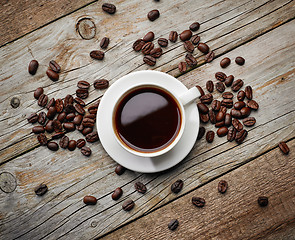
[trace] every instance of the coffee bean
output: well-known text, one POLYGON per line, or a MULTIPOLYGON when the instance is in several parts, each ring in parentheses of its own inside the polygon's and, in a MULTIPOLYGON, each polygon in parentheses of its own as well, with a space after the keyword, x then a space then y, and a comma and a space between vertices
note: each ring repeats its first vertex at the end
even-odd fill
POLYGON ((220 61, 220 66, 223 68, 225 68, 229 66, 231 62, 231 60, 227 57, 223 59, 220 61))
POLYGON ((180 179, 178 179, 178 180, 174 182, 171 186, 171 191, 174 193, 178 193, 182 190, 183 186, 183 181, 180 179))
POLYGON ((108 3, 104 3, 102 6, 102 10, 110 14, 114 14, 116 11, 116 6, 112 4, 108 3))
POLYGON ((125 172, 126 168, 119 164, 118 164, 115 169, 115 173, 118 175, 121 175, 125 172))
POLYGON ((246 86, 245 89, 245 93, 246 97, 250 100, 252 100, 252 87, 250 86, 246 86))
POLYGON ((200 118, 201 122, 206 123, 209 121, 209 114, 204 114, 200 113, 200 118))
POLYGON ((243 107, 240 111, 243 118, 248 117, 249 116, 251 112, 251 108, 247 107, 243 107))
POLYGON ((154 44, 151 42, 147 42, 143 45, 142 49, 142 53, 145 55, 149 55, 151 51, 154 47, 154 44))
POLYGON ((236 63, 236 64, 240 65, 244 65, 245 61, 246 60, 242 57, 236 57, 235 61, 236 63))
POLYGON ((205 57, 205 62, 209 63, 212 62, 215 57, 215 53, 212 51, 210 51, 205 57))
POLYGON ((220 180, 222 181, 219 181, 218 186, 218 191, 223 194, 227 191, 228 187, 228 183, 224 180, 220 180))
POLYGON ((58 81, 59 80, 59 76, 58 73, 57 73, 54 71, 50 69, 49 68, 46 72, 47 76, 53 81, 58 81))
POLYGON ((236 133, 236 137, 235 139, 238 144, 240 144, 244 141, 248 134, 248 132, 244 129, 242 130, 241 131, 236 133))
POLYGON ((227 76, 224 82, 227 87, 230 87, 231 86, 233 81, 234 81, 234 76, 233 75, 229 75, 228 78, 227 76))
POLYGON ((36 113, 32 113, 27 119, 29 123, 36 123, 38 119, 38 115, 36 113))
POLYGON ((240 90, 237 95, 237 99, 240 101, 243 101, 245 97, 246 96, 244 91, 242 90, 240 90))
POLYGON ((194 49, 194 46, 191 41, 188 40, 184 42, 184 47, 187 52, 192 53, 193 53, 194 49))
POLYGON ((179 221, 177 219, 173 219, 169 222, 168 227, 169 229, 173 231, 177 229, 179 225, 179 221))
POLYGON ((104 52, 99 50, 94 50, 90 52, 90 57, 97 60, 103 60, 104 56, 104 52))
POLYGON ((145 43, 142 39, 140 39, 136 40, 133 44, 133 49, 137 52, 141 51, 142 48, 145 43))
POLYGON ((85 146, 86 142, 84 139, 78 139, 76 143, 78 148, 81 148, 85 146))
POLYGON ((194 45, 198 45, 200 41, 200 37, 198 35, 194 35, 191 37, 191 41, 194 45))
POLYGON ((75 106, 74 107, 77 113, 83 115, 85 114, 85 110, 83 108, 80 104, 75 104, 75 106))
POLYGON ((38 105, 42 107, 45 107, 48 101, 48 96, 44 94, 41 94, 38 99, 38 105))
MULTIPOLYGON (((81 99, 77 97, 74 98, 74 102, 75 102, 79 104, 83 107, 87 106, 86 105, 85 102, 81 99)), ((107 80, 106 79, 106 81, 107 81, 107 80)))
POLYGON ((178 33, 175 31, 171 31, 169 35, 169 39, 170 41, 175 43, 176 42, 178 37, 178 33))
POLYGON ((66 149, 68 146, 69 142, 69 138, 67 136, 63 136, 60 140, 59 145, 61 148, 66 149))
POLYGON ((46 113, 42 111, 42 112, 39 113, 38 118, 38 123, 42 125, 44 125, 45 124, 47 119, 46 114, 46 113))
POLYGON ((63 127, 66 131, 71 132, 69 131, 73 131, 77 128, 75 128, 75 124, 71 122, 67 122, 63 124, 63 127))
POLYGON ((195 206, 200 207, 198 208, 204 207, 205 203, 205 199, 198 197, 192 197, 192 202, 195 206))
POLYGON ((233 98, 233 94, 230 92, 224 92, 222 95, 223 98, 226 99, 232 99, 233 98))
POLYGON ((58 144, 55 142, 50 141, 50 143, 49 141, 47 145, 48 149, 49 149, 53 151, 57 151, 59 148, 58 144))
POLYGON ((123 192, 121 188, 119 187, 117 188, 116 188, 112 195, 112 199, 115 200, 117 200, 122 196, 123 192))
POLYGON ((206 82, 206 88, 208 91, 212 93, 214 89, 214 86, 213 81, 210 80, 206 82))
POLYGON ((92 196, 84 196, 83 201, 86 205, 96 205, 97 201, 96 197, 92 196))
POLYGON ((200 28, 200 24, 197 22, 195 22, 193 23, 189 26, 190 31, 191 30, 192 31, 196 31, 200 28))
POLYGON ((28 71, 31 75, 35 75, 37 71, 39 64, 37 60, 33 60, 29 63, 28 70, 28 71))
POLYGON ((221 106, 221 102, 217 100, 213 100, 212 104, 211 105, 213 111, 219 111, 221 106))
POLYGON ((232 119, 232 124, 233 126, 238 132, 242 130, 243 129, 243 125, 241 123, 238 119, 232 119))
POLYGON ((254 110, 258 110, 259 106, 257 102, 255 100, 251 100, 247 102, 247 106, 252 109, 254 110))
POLYGON ((232 84, 231 89, 235 92, 239 90, 243 85, 245 83, 240 79, 235 80, 232 84))
POLYGON ((41 95, 43 94, 44 90, 42 87, 38 87, 34 92, 34 98, 38 100, 41 95))
POLYGON ((79 114, 80 115, 76 115, 72 122, 77 126, 80 125, 83 119, 83 116, 79 114))
POLYGON ((209 94, 206 94, 200 97, 201 102, 206 104, 210 104, 212 102, 213 98, 212 94, 211 93, 207 93, 209 94))
POLYGON ((245 105, 245 102, 241 101, 239 101, 235 103, 234 106, 235 109, 240 110, 244 107, 245 107, 246 103, 245 105))
POLYGON ((232 108, 233 106, 233 100, 231 99, 224 99, 221 101, 221 105, 226 107, 227 108, 232 108))
POLYGON ((46 132, 51 133, 54 131, 53 124, 52 125, 53 121, 51 120, 49 120, 46 125, 45 128, 46 132))
POLYGON ((90 112, 90 118, 94 119, 95 118, 96 118, 97 110, 99 109, 96 107, 90 106, 88 109, 89 114, 90 112), (94 115, 96 117, 93 118, 92 116, 94 115))
POLYGON ((188 40, 192 37, 192 33, 191 30, 186 30, 182 32, 179 36, 182 41, 184 41, 188 40))
POLYGON ((185 60, 188 66, 193 67, 197 65, 197 61, 195 57, 190 53, 187 53, 185 57, 185 60))
POLYGON ((151 50, 150 55, 151 56, 155 58, 159 58, 162 54, 162 50, 159 46, 159 48, 155 48, 151 50))
POLYGON ((257 199, 259 205, 262 207, 264 207, 268 205, 268 197, 262 196, 258 197, 258 201, 257 199))
POLYGON ((103 49, 106 49, 108 47, 110 40, 108 37, 104 37, 104 39, 103 37, 100 43, 100 47, 103 49))
POLYGON ((81 152, 84 156, 88 156, 87 157, 91 155, 92 152, 90 148, 85 146, 81 148, 81 152))
POLYGON ((62 130, 62 126, 61 122, 57 120, 53 120, 52 125, 54 129, 55 132, 60 132, 62 130))
POLYGON ((248 127, 250 127, 254 125, 255 125, 256 121, 257 120, 253 117, 248 117, 243 120, 243 124, 248 127))
POLYGON ((220 111, 224 113, 225 115, 227 111, 227 108, 224 106, 221 106, 220 109, 220 111))
POLYGON ((158 17, 159 19, 160 13, 156 8, 155 10, 151 10, 147 15, 147 16, 150 21, 155 21, 158 17))
POLYGON ((71 121, 76 117, 75 113, 70 113, 66 115, 66 119, 67 121, 71 121))
POLYGON ((215 84, 217 90, 221 93, 225 91, 225 87, 223 83, 221 82, 217 82, 216 85, 215 84))
POLYGON ((227 77, 228 76, 224 73, 222 72, 219 72, 215 73, 215 78, 220 81, 223 82, 224 82, 227 77))
POLYGON ((32 128, 32 132, 36 134, 44 133, 45 131, 44 127, 42 126, 35 126, 32 128))
POLYGON ((61 123, 65 121, 63 120, 65 120, 67 115, 66 114, 65 112, 61 112, 59 115, 58 113, 57 120, 61 122, 61 123))
POLYGON ((199 132, 198 133, 197 140, 199 140, 204 136, 205 132, 205 128, 203 127, 199 127, 199 132))
POLYGON ((105 89, 109 87, 109 81, 105 79, 97 79, 99 80, 95 80, 94 83, 94 88, 97 89, 105 89))
POLYGON ((55 105, 55 99, 53 98, 51 99, 50 100, 47 105, 46 108, 49 110, 50 107, 54 107, 55 105))
POLYGON ((83 128, 85 127, 81 124, 83 127, 82 134, 85 136, 92 132, 93 130, 93 128, 87 127, 83 128))
POLYGON ((230 113, 232 117, 237 118, 242 118, 242 114, 241 114, 240 110, 233 109, 232 108, 230 113))
POLYGON ((52 139, 58 139, 64 136, 65 133, 63 132, 57 132, 53 133, 52 137, 51 135, 52 139))
POLYGON ((154 39, 154 33, 153 32, 149 32, 143 37, 143 41, 146 42, 152 42, 154 39))
POLYGON ((215 112, 211 109, 210 108, 208 115, 209 115, 209 119, 212 124, 215 124, 216 122, 216 116, 215 112))
POLYGON ((203 87, 201 87, 198 85, 196 85, 196 89, 197 87, 200 93, 200 97, 201 97, 206 94, 204 92, 202 88, 203 87))
POLYGON ((225 114, 223 112, 219 111, 216 115, 216 121, 219 122, 224 120, 225 116, 225 114))
POLYGON ((78 97, 82 99, 86 99, 88 97, 89 93, 87 89, 80 89, 80 88, 76 90, 76 93, 77 97, 78 97))
POLYGON ((285 142, 280 142, 278 146, 279 146, 280 150, 286 155, 288 154, 290 150, 289 149, 289 148, 285 142))
POLYGON ((55 116, 56 114, 56 108, 54 107, 50 107, 47 113, 47 118, 52 120, 55 116))
POLYGON ((70 140, 68 144, 68 148, 70 151, 74 151, 76 149, 76 145, 77 145, 75 140, 70 140))
POLYGON ((97 131, 94 131, 86 135, 86 141, 91 143, 95 142, 99 140, 99 137, 97 131))
POLYGON ((82 80, 77 83, 77 87, 83 89, 89 89, 90 85, 87 81, 82 80))
POLYGON ((137 192, 144 194, 147 190, 146 186, 142 183, 140 182, 136 182, 134 186, 137 192))
POLYGON ((43 133, 42 133, 38 135, 37 138, 40 144, 40 145, 44 146, 47 145, 47 138, 45 134, 43 133))
POLYGON ((210 130, 211 131, 208 131, 206 135, 206 139, 208 143, 212 143, 213 142, 215 133, 214 132, 210 130))
POLYGON ((130 200, 127 200, 123 203, 122 208, 123 210, 128 211, 132 210, 133 209, 135 205, 134 201, 129 199, 130 200))
POLYGON ((197 105, 198 109, 200 112, 201 113, 208 113, 209 112, 209 108, 204 104, 202 103, 198 103, 197 105))
POLYGON ((55 102, 55 107, 57 112, 60 113, 62 112, 64 107, 63 102, 63 100, 61 99, 57 99, 55 102))
POLYGON ((95 120, 90 118, 85 118, 82 120, 82 124, 84 127, 88 127, 93 128, 95 123, 95 120))
POLYGON ((60 66, 56 61, 52 60, 49 62, 49 66, 54 72, 59 73, 61 71, 61 67, 60 66))
POLYGON ((225 122, 223 119, 222 121, 216 122, 215 126, 216 128, 220 128, 225 126, 225 122))
POLYGON ((45 194, 48 190, 48 188, 46 184, 42 183, 41 184, 36 187, 35 187, 34 191, 36 195, 41 196, 45 194))
POLYGON ((230 128, 228 132, 227 139, 228 141, 232 142, 234 139, 235 141, 236 133, 237 132, 235 128, 230 128))
POLYGON ((178 64, 178 68, 181 73, 183 73, 187 71, 187 67, 185 62, 181 62, 178 64))
POLYGON ((199 43, 197 48, 203 53, 206 54, 209 52, 209 48, 207 44, 203 43, 199 43))
POLYGON ((165 38, 159 38, 158 40, 158 44, 162 47, 167 47, 168 45, 168 40, 165 38))
POLYGON ((232 116, 228 113, 226 113, 224 121, 225 126, 229 127, 232 123, 232 116))

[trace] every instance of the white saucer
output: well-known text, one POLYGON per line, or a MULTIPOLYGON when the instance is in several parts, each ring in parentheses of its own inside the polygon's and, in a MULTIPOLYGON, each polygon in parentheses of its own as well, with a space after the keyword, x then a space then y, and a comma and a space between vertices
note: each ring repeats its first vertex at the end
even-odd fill
POLYGON ((97 129, 100 139, 102 145, 111 158, 121 165, 128 169, 138 172, 149 173, 159 172, 173 167, 185 158, 191 150, 196 140, 199 129, 199 115, 196 103, 193 102, 185 106, 185 115, 186 119, 185 128, 182 137, 172 150, 160 156, 151 158, 141 157, 135 155, 127 151, 121 147, 115 138, 115 135, 112 128, 112 112, 116 102, 123 92, 132 86, 143 83, 156 84, 168 90, 175 95, 180 96, 188 90, 182 83, 173 77, 165 73, 151 70, 145 70, 131 73, 121 78, 110 86, 101 99, 97 114, 97 129))

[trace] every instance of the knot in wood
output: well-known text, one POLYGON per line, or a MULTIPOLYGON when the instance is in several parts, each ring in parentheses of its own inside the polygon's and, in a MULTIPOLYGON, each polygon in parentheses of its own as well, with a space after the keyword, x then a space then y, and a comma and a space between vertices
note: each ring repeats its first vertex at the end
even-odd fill
POLYGON ((96 27, 92 19, 87 17, 80 18, 76 25, 76 29, 81 37, 84 39, 88 40, 94 38, 94 37, 96 33, 96 27))
POLYGON ((11 104, 12 108, 16 108, 19 107, 20 103, 20 99, 16 97, 13 97, 10 102, 10 106, 11 104))
POLYGON ((1 173, 0 174, 0 188, 3 192, 7 193, 11 193, 12 192, 16 189, 17 183, 16 184, 16 179, 11 173, 7 172, 3 172, 1 173))

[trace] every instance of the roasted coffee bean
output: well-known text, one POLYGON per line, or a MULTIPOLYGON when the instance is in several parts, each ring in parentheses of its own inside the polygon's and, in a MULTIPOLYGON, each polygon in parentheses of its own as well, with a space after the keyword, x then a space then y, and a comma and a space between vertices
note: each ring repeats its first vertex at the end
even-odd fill
POLYGON ((193 23, 189 26, 190 31, 191 30, 192 31, 196 31, 200 28, 200 24, 197 22, 195 22, 193 23))
POLYGON ((48 101, 48 96, 44 94, 41 94, 38 99, 38 105, 42 107, 45 107, 48 101))
POLYGON ((197 65, 197 61, 195 57, 190 53, 187 53, 185 57, 185 60, 188 66, 193 67, 197 65))
POLYGON ((54 107, 50 107, 48 110, 47 114, 47 118, 52 120, 55 116, 56 114, 56 108, 54 107))
POLYGON ((140 39, 136 40, 133 44, 133 49, 137 52, 141 51, 142 48, 145 43, 142 39, 140 39))
POLYGON ((191 37, 191 41, 194 45, 198 45, 200 41, 200 37, 198 35, 194 35, 191 37))
POLYGON ((254 110, 258 110, 259 106, 257 102, 255 100, 251 100, 247 102, 247 106, 252 109, 254 110))
POLYGON ((146 42, 152 42, 154 39, 154 33, 150 31, 151 32, 149 32, 143 37, 143 41, 146 42))
POLYGON ((223 59, 220 61, 220 66, 223 68, 225 68, 229 66, 231 62, 231 60, 227 57, 223 59))
POLYGON ((86 106, 85 102, 81 99, 77 97, 74 98, 74 102, 75 102, 79 104, 83 107, 84 107, 86 106))
POLYGON ((212 62, 215 57, 215 53, 212 51, 210 51, 205 57, 205 62, 209 63, 212 62))
POLYGON ((278 146, 279 146, 280 150, 286 155, 288 154, 290 150, 289 149, 289 148, 285 142, 280 142, 278 146))
POLYGON ((75 113, 70 113, 66 115, 66 119, 67 121, 71 121, 76 117, 75 113))
POLYGON ((236 133, 236 137, 235 139, 238 144, 240 144, 244 141, 248 134, 248 132, 244 129, 242 130, 241 131, 236 133))
POLYGON ((205 128, 203 127, 199 127, 199 132, 198 133, 197 140, 199 140, 204 136, 205 132, 205 128))
POLYGON ((32 113, 27 119, 29 123, 36 123, 38 121, 38 117, 37 113, 32 113))
POLYGON ((40 145, 44 146, 47 145, 47 138, 45 134, 43 133, 42 133, 38 135, 37 138, 40 144, 40 145))
POLYGON ((80 125, 83 119, 83 116, 79 114, 80 115, 76 115, 72 122, 77 126, 80 125))
POLYGON ((246 86, 245 89, 245 93, 246 97, 250 100, 252 100, 252 87, 250 86, 246 86))
POLYGON ((55 99, 53 98, 51 99, 50 100, 47 105, 46 108, 49 110, 50 107, 54 107, 55 105, 55 99))
POLYGON ((228 132, 227 139, 228 141, 232 142, 234 139, 235 141, 236 133, 237 132, 235 128, 230 128, 228 132))
POLYGON ((99 140, 99 137, 97 131, 94 131, 86 135, 86 141, 91 143, 95 142, 99 140))
POLYGON ((58 81, 59 79, 59 74, 54 71, 50 69, 49 68, 46 72, 47 76, 53 81, 58 81))
POLYGON ((72 96, 71 95, 67 95, 64 100, 64 104, 65 112, 73 112, 75 111, 73 106, 74 100, 72 96), (72 109, 73 111, 70 110, 72 109))
POLYGON ((115 200, 117 200, 122 196, 123 192, 121 188, 119 187, 117 188, 116 188, 112 195, 112 199, 115 200))
POLYGON ((190 39, 192 37, 192 33, 191 30, 186 30, 182 32, 179 36, 182 41, 186 41, 190 39))
POLYGON ((232 84, 234 80, 234 76, 232 75, 228 75, 230 76, 227 76, 224 82, 227 87, 230 87, 232 84))
POLYGON ((175 31, 171 31, 169 35, 169 39, 170 41, 175 43, 176 42, 178 37, 178 33, 175 31))
POLYGON ((90 52, 90 57, 97 60, 103 60, 104 56, 104 52, 99 50, 94 50, 90 52))
POLYGON ((76 148, 76 146, 77 144, 75 140, 70 140, 68 144, 68 148, 70 151, 74 151, 76 148))
POLYGON ((171 186, 171 191, 174 193, 178 193, 182 190, 183 186, 183 181, 180 179, 178 179, 178 180, 174 182, 171 186))
POLYGON ((220 180, 222 181, 219 181, 218 186, 218 191, 223 194, 227 191, 228 187, 228 183, 224 180, 220 180))
POLYGON ((84 130, 84 126, 81 124, 79 125, 78 126, 77 124, 76 129, 81 132, 84 130))
POLYGON ((206 135, 206 139, 208 143, 212 143, 213 142, 215 133, 214 132, 210 130, 211 131, 208 131, 206 135))
POLYGON ((77 83, 77 87, 83 89, 89 89, 90 85, 87 81, 82 80, 77 83))
POLYGON ((115 173, 118 175, 121 175, 125 172, 126 168, 119 164, 118 164, 115 169, 115 173))
POLYGON ((242 130, 243 128, 243 126, 239 120, 234 118, 233 120, 232 118, 232 124, 233 126, 238 132, 242 130))
POLYGON ((215 125, 216 128, 220 128, 225 126, 225 121, 224 120, 222 121, 216 122, 215 125))
POLYGON ((83 201, 86 205, 96 205, 97 201, 96 197, 92 196, 84 196, 83 201))
POLYGON ((246 96, 244 91, 242 90, 240 90, 237 95, 237 99, 240 101, 243 101, 245 99, 245 95, 246 96))
POLYGON ((246 60, 242 57, 236 57, 235 61, 236 63, 236 64, 240 65, 244 65, 245 61, 246 60))
POLYGON ((54 131, 53 124, 52 125, 53 121, 51 120, 49 120, 46 125, 45 128, 46 132, 51 133, 54 131))
POLYGON ((68 146, 69 142, 69 138, 68 137, 64 135, 63 138, 62 136, 59 142, 59 146, 64 149, 66 149, 68 146))
MULTIPOLYGON (((82 134, 85 136, 92 132, 93 130, 93 128, 91 128, 87 127, 82 130, 82 134)), ((84 127, 82 124, 81 125, 84 127)))
POLYGON ((62 137, 62 135, 63 137, 65 133, 63 132, 57 132, 53 133, 52 137, 51 135, 52 139, 58 139, 62 137))
POLYGON ((93 119, 96 118, 96 115, 98 108, 93 106, 91 106, 88 108, 88 112, 91 114, 87 116, 91 116, 89 117, 93 119), (94 118, 92 117, 94 114, 95 117, 94 118))
POLYGON ((167 47, 168 45, 168 40, 165 38, 159 38, 158 40, 158 44, 162 47, 167 47))
POLYGON ((191 41, 187 40, 188 41, 185 41, 183 45, 186 51, 190 53, 193 53, 194 49, 194 46, 191 41))
POLYGON ((201 113, 208 113, 209 112, 209 108, 204 104, 202 103, 198 103, 197 105, 198 109, 200 112, 201 113))
POLYGON ((220 81, 223 82, 224 82, 227 77, 228 76, 224 73, 222 72, 219 72, 215 73, 215 78, 220 81))
POLYGON ((122 208, 123 210, 128 211, 132 210, 133 209, 135 205, 134 201, 129 199, 130 200, 127 200, 123 203, 122 208))
POLYGON ((232 108, 233 106, 233 100, 231 99, 224 99, 221 101, 221 105, 226 107, 227 108, 232 108))
POLYGON ((75 106, 74 107, 77 113, 83 115, 85 114, 85 110, 83 108, 80 104, 75 104, 75 106))
POLYGON ((221 106, 220 109, 220 111, 224 113, 225 115, 227 111, 227 108, 224 106, 221 106))
POLYGON ((65 120, 67 115, 66 114, 65 112, 61 112, 59 115, 58 113, 57 120, 61 122, 61 123, 65 121, 63 120, 65 120))
POLYGON ((209 52, 209 48, 207 44, 203 43, 199 43, 197 49, 198 47, 198 51, 199 49, 202 53, 207 54, 209 52))
POLYGON ((35 187, 34 191, 36 195, 41 196, 45 194, 48 190, 48 188, 46 184, 42 183, 41 184, 36 187, 35 187))
POLYGON ((154 48, 154 44, 151 42, 147 42, 143 45, 142 49, 142 53, 145 55, 149 55, 151 50, 154 48))
POLYGON ((232 84, 231 89, 236 92, 237 91, 242 87, 244 83, 241 79, 239 79, 235 80, 232 84))
POLYGON ((209 94, 206 94, 200 97, 201 102, 206 104, 210 104, 212 102, 213 98, 212 94, 211 93, 207 93, 209 94))
POLYGON ((221 93, 225 91, 225 87, 223 83, 221 82, 217 82, 215 86, 217 90, 221 93))
POLYGON ((206 94, 204 92, 202 88, 203 87, 201 87, 198 85, 196 85, 196 89, 197 87, 200 93, 200 97, 201 97, 206 94))
POLYGON ((34 92, 34 98, 38 100, 41 95, 43 94, 44 90, 42 87, 37 88, 34 92))
POLYGON ((58 144, 55 142, 50 141, 50 143, 49 141, 47 145, 48 149, 49 149, 53 151, 57 151, 59 148, 58 144))
POLYGON ((219 111, 216 115, 216 121, 219 122, 224 120, 225 116, 225 114, 223 112, 219 111))
POLYGON ((213 100, 212 104, 211 105, 213 111, 219 111, 221 106, 221 102, 218 100, 213 100))
POLYGON ((245 107, 246 103, 245 105, 245 102, 241 101, 239 101, 234 104, 234 108, 238 110, 243 109, 241 108, 245 107))
POLYGON ((63 124, 63 127, 66 131, 71 132, 69 131, 73 131, 77 128, 75 128, 75 124, 71 122, 67 122, 63 124))
POLYGON ((209 114, 201 114, 200 112, 200 118, 201 122, 206 123, 209 121, 209 114))
POLYGON ((29 63, 28 70, 28 71, 31 75, 35 75, 37 71, 39 64, 37 60, 33 60, 29 63))
POLYGON ((116 11, 116 6, 112 4, 108 3, 104 3, 102 6, 102 10, 110 14, 114 14, 116 11))
POLYGON ((61 71, 61 67, 60 66, 56 61, 52 60, 49 62, 49 66, 54 72, 59 73, 61 71))
POLYGON ((232 123, 232 116, 228 113, 226 113, 224 121, 225 126, 229 127, 232 123))
POLYGON ((150 21, 155 21, 158 17, 159 19, 160 13, 156 8, 155 10, 151 10, 147 15, 147 16, 150 21))
POLYGON ((178 64, 178 68, 181 73, 183 73, 187 71, 187 67, 185 62, 181 62, 178 64))
POLYGON ((226 99, 232 99, 233 98, 233 94, 230 92, 224 92, 222 95, 223 98, 226 99))
POLYGON ((100 47, 103 49, 106 49, 108 47, 110 40, 108 37, 104 37, 104 39, 103 37, 100 43, 100 47))
POLYGON ((88 156, 87 157, 91 155, 92 152, 90 148, 85 146, 81 148, 81 152, 84 156, 88 156))
POLYGON ((242 115, 240 110, 233 109, 232 108, 230 113, 232 117, 237 118, 242 118, 242 115))
POLYGON ((177 219, 173 219, 169 222, 168 227, 169 229, 173 231, 177 229, 179 225, 179 221, 177 219))
POLYGON ((154 66, 156 63, 156 59, 153 57, 149 55, 146 56, 145 55, 143 59, 144 63, 145 63, 149 65, 150 66, 154 66))
POLYGON ((211 109, 210 108, 208 115, 209 115, 209 119, 212 124, 215 124, 216 122, 216 116, 215 112, 211 109))
POLYGON ((144 194, 147 190, 146 186, 142 183, 140 182, 136 182, 134 186, 137 192, 144 194))
POLYGON ((89 93, 87 89, 77 89, 76 92, 77 97, 81 98, 82 99, 86 99, 88 97, 89 93))
POLYGON ((52 125, 54 129, 55 132, 60 132, 62 130, 62 126, 61 122, 57 120, 53 120, 52 125))
POLYGON ((42 125, 44 125, 45 124, 47 119, 46 114, 46 113, 42 111, 42 112, 39 113, 38 118, 38 123, 42 125))
POLYGON ((64 107, 63 102, 63 100, 61 99, 56 99, 55 103, 55 107, 57 112, 60 113, 62 112, 64 107))
POLYGON ((251 108, 247 107, 243 107, 240 111, 243 118, 248 117, 249 116, 251 112, 251 108))
POLYGON ((78 139, 76 143, 78 148, 81 148, 85 146, 86 145, 86 141, 83 139, 78 139))
POLYGON ((210 80, 206 82, 206 88, 211 94, 213 92, 214 88, 214 86, 213 81, 210 80))
POLYGON ((192 197, 192 202, 195 206, 200 207, 198 208, 204 207, 205 203, 205 199, 198 197, 192 197))
MULTIPOLYGON (((94 83, 94 88, 97 89, 105 89, 109 87, 109 81, 105 79, 97 79, 99 80, 95 80, 94 83)), ((79 103, 79 104, 83 106, 83 105, 79 103)), ((84 105, 85 107, 85 102, 84 105)))
POLYGON ((151 50, 150 55, 151 56, 155 58, 159 58, 162 54, 162 50, 159 46, 158 48, 155 48, 151 50))
POLYGON ((257 120, 253 117, 248 117, 243 120, 243 124, 248 127, 250 127, 254 125, 255 125, 256 121, 257 120))
POLYGON ((257 199, 259 205, 262 207, 264 207, 268 205, 268 197, 264 196, 262 196, 258 197, 258 201, 257 199))

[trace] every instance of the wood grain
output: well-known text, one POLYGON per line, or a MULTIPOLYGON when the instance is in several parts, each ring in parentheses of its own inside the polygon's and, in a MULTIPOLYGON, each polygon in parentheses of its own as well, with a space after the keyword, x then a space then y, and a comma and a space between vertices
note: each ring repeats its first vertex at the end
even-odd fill
MULTIPOLYGON (((294 56, 294 41, 295 29, 291 27, 295 21, 291 21, 256 39, 233 50, 225 55, 232 59, 239 54, 246 58, 246 64, 242 67, 232 64, 224 71, 228 74, 232 74, 244 80, 246 85, 251 85, 254 91, 254 99, 258 101, 260 105, 259 111, 253 113, 257 120, 256 127, 249 129, 249 135, 242 145, 227 142, 225 138, 216 138, 212 144, 206 143, 204 139, 196 143, 190 154, 177 166, 160 174, 141 174, 128 171, 120 177, 113 173, 115 163, 104 151, 99 143, 95 143, 90 147, 94 149, 92 157, 84 159, 78 152, 59 151, 57 155, 42 147, 33 150, 2 165, 3 170, 11 172, 17 177, 18 186, 15 192, 0 199, 1 219, 0 230, 4 236, 35 239, 42 237, 55 239, 59 237, 70 239, 82 233, 84 238, 91 238, 102 235, 136 218, 144 215, 228 171, 252 160, 256 157, 277 146, 279 141, 294 138, 295 134, 295 126, 293 120, 295 116, 293 88, 295 67, 293 62, 294 56), (186 183, 183 190, 179 195, 175 195, 170 192, 170 184, 179 178, 183 179, 186 183), (32 189, 41 182, 45 182, 49 187, 48 193, 43 197, 36 197, 32 189), (124 212, 121 208, 122 201, 131 198, 137 203, 135 209, 129 213, 124 212), (85 206, 82 202, 82 197, 89 194, 96 196, 99 200, 97 206, 85 206), (144 196, 134 191, 134 183, 139 180, 148 185, 148 191, 144 196), (116 202, 112 201, 110 197, 114 188, 122 186, 124 193, 123 198, 116 202), (18 229, 12 228, 18 224, 18 229)), ((211 63, 202 66, 178 78, 188 87, 197 84, 204 86, 209 77, 213 80, 215 72, 220 70, 219 62, 222 56, 211 63)), ((68 137, 78 139, 77 133, 72 133, 68 137)), ((215 92, 214 96, 221 99, 221 95, 215 92)), ((216 129, 208 125, 206 129, 216 129)))

